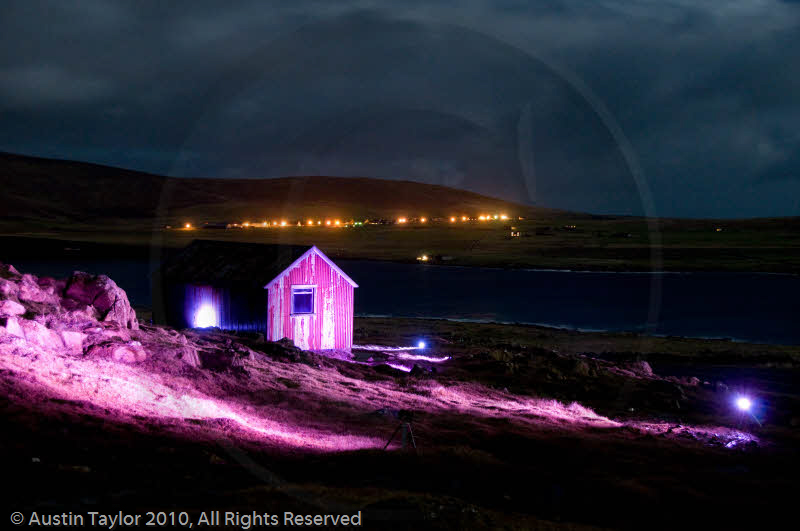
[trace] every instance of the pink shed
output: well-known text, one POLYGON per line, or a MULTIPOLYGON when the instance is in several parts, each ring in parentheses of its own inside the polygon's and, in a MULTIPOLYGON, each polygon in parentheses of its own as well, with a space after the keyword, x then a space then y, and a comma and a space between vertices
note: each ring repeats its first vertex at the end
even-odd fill
POLYGON ((267 294, 267 340, 274 341, 289 337, 298 348, 306 350, 351 349, 353 340, 354 290, 358 285, 316 247, 312 247, 266 285, 267 294))

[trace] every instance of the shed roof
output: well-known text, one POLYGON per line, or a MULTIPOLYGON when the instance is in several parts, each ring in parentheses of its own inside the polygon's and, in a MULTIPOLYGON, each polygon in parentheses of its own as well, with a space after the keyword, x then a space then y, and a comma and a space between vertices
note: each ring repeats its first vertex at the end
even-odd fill
POLYGON ((160 270, 163 279, 168 282, 191 283, 205 283, 217 285, 251 285, 262 287, 282 272, 309 251, 316 248, 312 246, 243 243, 206 240, 194 240, 180 252, 163 263, 160 270))

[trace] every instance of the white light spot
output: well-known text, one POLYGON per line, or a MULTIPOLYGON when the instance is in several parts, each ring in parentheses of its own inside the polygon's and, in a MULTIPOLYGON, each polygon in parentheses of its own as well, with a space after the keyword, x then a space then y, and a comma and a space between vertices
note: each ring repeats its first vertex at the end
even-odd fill
POLYGON ((204 328, 218 326, 216 313, 211 304, 206 303, 206 304, 201 305, 195 314, 194 319, 194 326, 197 328, 204 328))
POLYGON ((736 405, 740 410, 745 411, 749 411, 752 405, 752 403, 750 399, 746 397, 739 397, 736 401, 736 405))

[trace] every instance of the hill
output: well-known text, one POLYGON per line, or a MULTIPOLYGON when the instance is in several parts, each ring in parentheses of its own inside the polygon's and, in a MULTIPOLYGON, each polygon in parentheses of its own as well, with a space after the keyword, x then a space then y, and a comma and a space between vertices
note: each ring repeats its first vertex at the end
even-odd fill
POLYGON ((407 181, 396 181, 358 177, 301 176, 269 179, 174 178, 88 163, 0 153, 0 184, 4 191, 0 204, 6 221, 56 224, 134 222, 177 222, 187 218, 198 221, 222 221, 261 220, 267 217, 285 217, 296 219, 308 217, 377 218, 393 219, 399 216, 427 216, 476 215, 482 212, 506 212, 524 216, 551 215, 558 211, 517 204, 471 192, 440 186, 407 181))
POLYGON ((118 245, 137 246, 145 255, 154 245, 179 249, 198 237, 231 241, 316 245, 333 258, 415 261, 422 256, 460 266, 626 271, 636 270, 800 272, 800 217, 722 220, 704 219, 649 219, 627 216, 600 216, 521 205, 467 191, 409 181, 317 176, 253 179, 174 178, 87 163, 38 158, 0 153, 0 213, 0 234, 14 236, 14 245, 5 245, 2 255, 7 259, 26 254, 29 246, 45 248, 43 238, 114 245, 114 254, 123 253, 118 245), (503 212, 526 219, 512 222, 422 223, 362 226, 355 230, 320 230, 316 226, 278 230, 178 230, 186 221, 197 226, 204 221, 253 222, 275 220, 395 218, 402 216, 431 218, 503 212), (18 236, 37 238, 33 243, 18 236))

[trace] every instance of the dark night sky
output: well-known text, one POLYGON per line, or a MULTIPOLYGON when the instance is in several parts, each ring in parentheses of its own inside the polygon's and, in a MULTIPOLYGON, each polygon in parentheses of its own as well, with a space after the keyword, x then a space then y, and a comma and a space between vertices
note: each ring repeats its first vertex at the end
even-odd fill
POLYGON ((0 150, 97 162, 177 176, 270 177, 297 174, 359 175, 447 184, 541 205, 601 213, 649 213, 664 216, 721 217, 800 215, 800 2, 772 0, 520 0, 415 2, 363 1, 117 2, 107 1, 46 2, 5 0, 0 7, 0 150))

